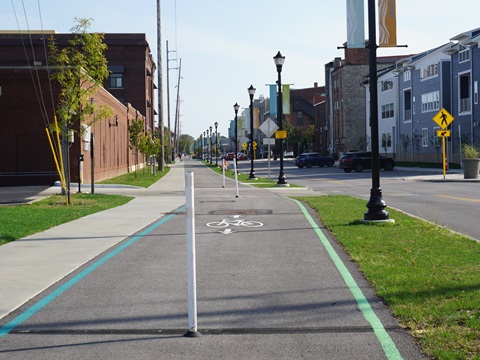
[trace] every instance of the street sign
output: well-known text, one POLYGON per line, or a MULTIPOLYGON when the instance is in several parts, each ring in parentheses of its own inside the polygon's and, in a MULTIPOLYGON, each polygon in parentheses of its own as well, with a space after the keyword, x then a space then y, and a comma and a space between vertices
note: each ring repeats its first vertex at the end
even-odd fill
POLYGON ((439 125, 441 129, 446 129, 454 119, 454 118, 446 109, 442 108, 433 118, 433 121, 439 125))
POLYGON ((285 130, 277 130, 275 133, 275 138, 278 139, 283 139, 287 138, 287 131, 285 130))
POLYGON ((437 130, 437 137, 450 137, 450 130, 437 130))
POLYGON ((273 138, 264 138, 263 141, 263 145, 275 145, 275 139, 273 138))
POLYGON ((267 118, 259 127, 260 130, 269 138, 273 135, 278 128, 277 124, 269 118, 267 118))

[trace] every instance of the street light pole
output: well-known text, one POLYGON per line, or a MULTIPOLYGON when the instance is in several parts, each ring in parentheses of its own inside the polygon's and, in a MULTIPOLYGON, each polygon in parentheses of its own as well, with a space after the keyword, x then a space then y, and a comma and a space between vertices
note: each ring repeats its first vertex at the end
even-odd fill
POLYGON ((215 165, 218 166, 218 122, 216 122, 214 123, 215 127, 215 144, 216 142, 215 150, 216 160, 215 165))
MULTIPOLYGON (((283 115, 282 92, 281 73, 283 65, 286 57, 281 55, 279 50, 275 57, 273 58, 277 69, 278 76, 277 85, 278 83, 277 104, 277 121, 280 132, 283 130, 283 115)), ((280 139, 280 170, 278 179, 277 186, 290 186, 286 181, 284 173, 283 158, 283 139, 280 139)))
POLYGON ((250 149, 251 167, 249 177, 249 179, 257 179, 255 175, 254 168, 254 147, 253 149, 254 133, 253 112, 253 100, 256 89, 252 85, 247 89, 249 94, 250 100, 250 149))
POLYGON ((371 132, 372 154, 372 185, 369 202, 367 204, 368 211, 364 213, 364 221, 389 221, 389 214, 385 211, 386 205, 382 197, 382 190, 380 186, 380 176, 379 147, 378 124, 378 100, 377 71, 377 66, 376 51, 377 53, 376 37, 375 0, 368 0, 368 5, 369 49, 370 104, 370 120, 371 132))
MULTIPOLYGON (((234 120, 235 126, 235 132, 234 130, 235 138, 235 155, 234 157, 236 165, 238 165, 237 159, 238 153, 238 130, 237 119, 238 111, 240 107, 238 104, 239 103, 235 103, 233 107, 234 107, 235 115, 235 122, 234 120)), ((238 169, 238 166, 237 167, 238 169)))
POLYGON ((211 165, 213 164, 212 160, 213 154, 212 137, 213 138, 212 126, 209 127, 210 131, 210 140, 209 138, 210 142, 210 163, 211 165))
POLYGON ((205 156, 207 152, 205 150, 205 143, 206 137, 206 133, 204 130, 203 134, 202 151, 202 160, 206 159, 205 158, 205 156))

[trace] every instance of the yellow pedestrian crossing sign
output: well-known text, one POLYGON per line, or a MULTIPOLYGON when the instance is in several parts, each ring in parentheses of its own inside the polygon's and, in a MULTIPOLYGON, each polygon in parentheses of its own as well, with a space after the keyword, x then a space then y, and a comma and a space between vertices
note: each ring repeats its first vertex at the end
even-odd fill
POLYGON ((433 118, 434 121, 439 125, 441 129, 446 129, 454 119, 454 118, 446 109, 442 108, 433 118))

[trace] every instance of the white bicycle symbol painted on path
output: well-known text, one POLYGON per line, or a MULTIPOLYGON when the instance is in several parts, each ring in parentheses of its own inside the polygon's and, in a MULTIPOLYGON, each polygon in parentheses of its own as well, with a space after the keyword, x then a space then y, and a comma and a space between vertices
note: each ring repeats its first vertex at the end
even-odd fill
POLYGON ((256 221, 252 221, 236 218, 231 218, 229 219, 223 219, 222 221, 218 222, 210 222, 206 224, 209 227, 218 228, 222 228, 229 227, 230 225, 234 226, 255 227, 260 227, 264 225, 263 223, 256 221))

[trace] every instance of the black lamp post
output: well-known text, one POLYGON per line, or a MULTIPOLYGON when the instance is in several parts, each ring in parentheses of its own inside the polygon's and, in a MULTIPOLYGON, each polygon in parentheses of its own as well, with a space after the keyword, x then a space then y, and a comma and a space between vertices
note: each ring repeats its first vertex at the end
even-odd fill
MULTIPOLYGON (((277 85, 278 83, 277 104, 277 124, 280 131, 283 131, 283 115, 282 92, 281 75, 282 67, 285 61, 285 57, 281 55, 279 50, 275 57, 273 57, 277 70, 278 76, 277 85)), ((280 139, 280 144, 279 148, 280 152, 280 170, 278 179, 277 186, 289 186, 285 178, 283 164, 283 139, 280 139)))
POLYGON ((235 162, 237 166, 238 164, 237 160, 238 152, 238 134, 237 117, 238 111, 240 107, 237 102, 233 107, 234 107, 235 115, 235 132, 234 130, 235 138, 235 162))
POLYGON ((215 150, 216 160, 215 165, 218 166, 218 122, 216 122, 214 123, 215 127, 215 144, 216 142, 215 150))
POLYGON ((204 159, 203 158, 203 139, 202 134, 200 134, 199 141, 199 152, 200 160, 204 159))
POLYGON ((204 130, 203 134, 202 151, 202 160, 206 159, 205 158, 205 156, 207 152, 205 150, 205 142, 207 138, 206 137, 206 133, 204 130))
POLYGON ((377 67, 376 50, 377 52, 376 37, 375 0, 368 0, 368 12, 369 42, 368 46, 369 50, 369 55, 370 99, 370 120, 371 132, 372 154, 372 185, 369 202, 367 204, 368 211, 364 213, 364 221, 385 221, 389 220, 389 214, 385 211, 386 205, 382 197, 382 190, 380 186, 380 163, 379 159, 378 112, 378 104, 377 67))
POLYGON ((258 179, 255 177, 254 166, 254 149, 253 145, 254 139, 254 132, 253 111, 253 100, 256 89, 252 85, 247 89, 249 94, 250 100, 250 149, 251 167, 249 177, 249 179, 258 179))
POLYGON ((209 141, 209 131, 207 127, 206 134, 206 152, 207 162, 209 161, 208 157, 210 152, 209 147, 210 142, 209 141))
POLYGON ((213 138, 212 126, 209 127, 210 131, 210 140, 209 138, 210 142, 210 163, 212 166, 213 162, 212 163, 213 154, 212 138, 213 138))

